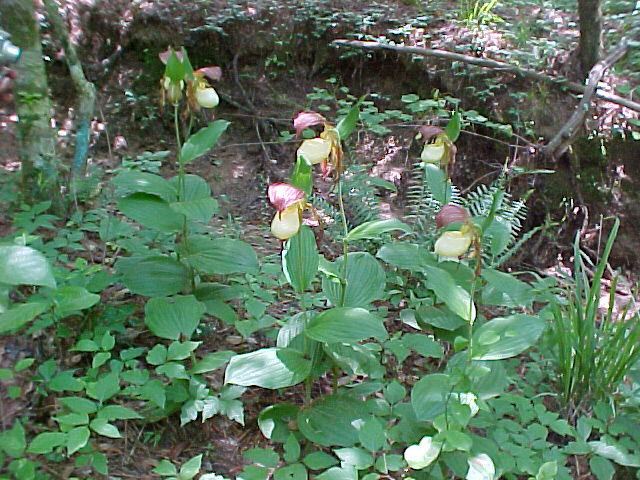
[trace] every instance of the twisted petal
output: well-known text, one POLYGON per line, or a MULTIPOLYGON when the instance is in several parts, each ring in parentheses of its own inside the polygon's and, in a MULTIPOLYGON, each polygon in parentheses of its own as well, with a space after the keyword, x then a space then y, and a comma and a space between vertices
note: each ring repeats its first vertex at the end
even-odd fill
POLYGON ((427 142, 433 137, 440 134, 445 133, 443 129, 437 126, 429 125, 423 125, 419 130, 419 134, 422 139, 427 142))
POLYGON ((278 212, 282 212, 295 204, 299 204, 303 203, 306 194, 301 190, 291 185, 283 183, 276 183, 270 185, 268 188, 268 197, 271 204, 276 208, 278 212))
POLYGON ((322 138, 312 138, 304 141, 298 149, 297 154, 298 157, 302 156, 309 165, 314 165, 326 161, 331 152, 331 144, 329 141, 322 138))
POLYGON ((459 231, 446 231, 439 237, 435 244, 434 251, 437 255, 448 257, 457 258, 466 253, 471 245, 472 239, 472 234, 469 232, 463 233, 459 231))
POLYGON ((312 126, 319 125, 325 123, 326 119, 320 114, 315 112, 310 111, 308 112, 301 112, 297 114, 294 118, 293 125, 296 131, 296 136, 299 137, 303 130, 312 126))
POLYGON ((495 467, 490 457, 485 454, 480 454, 467 460, 469 468, 466 478, 466 480, 495 480, 495 467))
POLYGON ((220 80, 222 77, 222 69, 217 66, 210 66, 208 67, 204 67, 197 70, 196 69, 196 73, 208 78, 211 80, 216 81, 220 80))
POLYGON ((277 238, 281 240, 286 240, 295 235, 298 231, 300 227, 300 211, 298 205, 294 205, 281 212, 277 212, 274 217, 271 224, 271 233, 277 238))
POLYGON ((407 448, 404 453, 404 457, 409 467, 415 470, 419 470, 425 468, 435 461, 439 454, 442 446, 441 443, 433 441, 432 437, 424 436, 418 445, 412 445, 407 448))

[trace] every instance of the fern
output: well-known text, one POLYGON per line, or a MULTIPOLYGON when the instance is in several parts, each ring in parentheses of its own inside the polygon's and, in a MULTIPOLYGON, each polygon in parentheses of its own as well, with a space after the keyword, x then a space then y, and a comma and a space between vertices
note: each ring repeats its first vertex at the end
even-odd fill
POLYGON ((354 165, 345 172, 343 187, 345 208, 350 226, 354 227, 368 221, 374 220, 379 218, 380 208, 380 200, 377 194, 377 187, 373 184, 365 166, 361 165, 354 165))
MULTIPOLYGON (((418 236, 423 242, 433 240, 435 235, 435 217, 443 205, 434 196, 429 186, 422 161, 418 162, 413 165, 410 175, 406 197, 408 215, 404 218, 407 222, 413 225, 418 236)), ((460 204, 461 202, 459 191, 455 185, 452 185, 452 195, 449 203, 460 204)))
POLYGON ((490 263, 500 265, 510 258, 532 234, 518 241, 518 237, 527 214, 526 199, 513 200, 511 194, 506 191, 507 176, 503 174, 489 186, 482 184, 464 198, 463 204, 473 216, 479 216, 484 217, 490 214, 494 199, 497 194, 501 194, 502 198, 495 213, 495 220, 504 226, 509 231, 509 239, 500 251, 491 253, 493 246, 493 235, 485 235, 483 241, 483 250, 485 259, 490 263))

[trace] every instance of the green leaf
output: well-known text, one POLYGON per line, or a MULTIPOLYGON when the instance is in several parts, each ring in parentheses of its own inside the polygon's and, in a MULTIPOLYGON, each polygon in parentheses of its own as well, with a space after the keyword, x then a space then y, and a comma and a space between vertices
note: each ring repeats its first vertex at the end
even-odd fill
POLYGON ((449 273, 437 267, 425 266, 425 271, 427 275, 427 287, 435 292, 438 298, 445 303, 450 310, 455 313, 468 322, 474 322, 476 315, 476 309, 468 292, 458 285, 449 273))
POLYGON ((133 410, 129 408, 123 406, 117 405, 108 405, 103 408, 97 413, 97 417, 106 419, 108 421, 119 420, 138 419, 142 419, 143 417, 133 410))
POLYGON ((398 268, 419 272, 423 270, 424 266, 428 265, 435 266, 438 262, 436 257, 424 248, 415 244, 403 242, 396 242, 384 245, 378 252, 376 256, 386 263, 398 268))
MULTIPOLYGON (((384 295, 386 276, 382 267, 373 256, 365 252, 353 252, 348 254, 347 269, 347 282, 343 305, 341 305, 341 299, 342 285, 325 276, 322 282, 323 291, 331 303, 336 306, 351 307, 366 307, 373 301, 381 299, 384 295)), ((335 272, 342 272, 344 257, 340 256, 333 264, 335 272)))
POLYGON ((275 468, 279 464, 280 460, 279 454, 270 448, 251 448, 243 453, 243 456, 246 461, 262 466, 271 468, 275 468))
POLYGON ((90 435, 89 427, 84 426, 80 426, 82 427, 77 427, 67 432, 66 444, 67 452, 68 456, 70 456, 85 446, 88 442, 90 435))
POLYGON ((123 438, 119 431, 117 427, 109 423, 106 418, 97 418, 90 421, 89 428, 100 435, 110 438, 123 438))
POLYGON ((177 475, 177 470, 175 466, 169 461, 164 459, 159 462, 159 464, 151 471, 161 476, 173 476, 177 475))
POLYGON ((482 273, 482 278, 487 281, 487 285, 482 292, 483 303, 493 305, 501 305, 514 307, 531 305, 535 297, 532 291, 532 287, 526 283, 519 280, 510 274, 491 269, 484 269, 482 273))
POLYGON ((145 323, 156 336, 172 340, 178 340, 182 337, 189 339, 199 324, 201 318, 205 311, 205 306, 190 294, 189 296, 178 296, 162 298, 153 298, 149 300, 145 306, 145 323))
POLYGON ((178 83, 184 79, 185 72, 184 67, 182 61, 178 57, 175 51, 171 49, 165 68, 165 75, 173 81, 178 83))
POLYGON ((164 385, 160 380, 154 379, 149 381, 141 388, 139 392, 140 396, 144 399, 152 402, 160 408, 162 409, 165 407, 166 397, 166 390, 164 385))
POLYGON ((273 405, 267 407, 261 411, 258 417, 258 425, 262 433, 266 438, 276 442, 285 442, 290 433, 288 425, 291 420, 295 420, 298 410, 298 406, 287 403, 282 403, 273 405))
POLYGON ((298 463, 294 463, 280 468, 275 470, 274 475, 274 480, 308 480, 308 474, 306 468, 302 464, 298 463))
POLYGON ((423 377, 415 384, 411 392, 411 404, 418 419, 431 421, 441 414, 445 412, 446 406, 452 388, 451 379, 447 374, 431 374, 423 377))
POLYGON ((216 120, 200 130, 189 138, 183 145, 181 151, 181 160, 184 164, 188 163, 205 154, 216 145, 220 137, 231 123, 225 120, 216 120))
POLYGON ((382 320, 365 309, 361 308, 338 307, 323 312, 316 316, 310 321, 305 330, 305 334, 310 338, 321 342, 330 343, 344 343, 353 344, 371 337, 373 337, 381 341, 387 338, 387 333, 382 320))
POLYGON ((373 456, 364 449, 355 447, 349 447, 347 448, 335 449, 334 453, 340 458, 342 467, 348 466, 352 466, 359 470, 364 470, 372 466, 374 462, 373 456))
POLYGON ((122 258, 117 263, 116 268, 122 276, 122 281, 132 293, 153 297, 169 296, 189 287, 191 278, 188 268, 183 263, 166 256, 152 256, 150 257, 142 257, 122 258))
POLYGON ((475 329, 473 336, 473 358, 477 360, 500 360, 516 356, 535 344, 545 328, 545 321, 540 317, 535 317, 522 314, 518 314, 507 317, 494 319, 475 329))
MULTIPOLYGON (((188 219, 204 223, 208 223, 213 215, 218 211, 218 201, 211 197, 211 190, 209 185, 205 179, 197 175, 190 175, 185 175, 181 201, 174 200, 169 204, 173 210, 178 213, 184 214, 188 219)), ((175 175, 170 181, 171 186, 177 191, 179 187, 180 177, 175 175)))
POLYGON ((178 476, 179 480, 189 480, 195 477, 200 470, 201 466, 202 458, 202 453, 192 458, 183 464, 180 469, 178 476))
POLYGON ((8 456, 17 458, 22 456, 26 447, 25 430, 20 421, 16 420, 12 428, 0 433, 0 451, 4 451, 8 456))
POLYGON ((384 220, 376 220, 363 223, 351 230, 345 238, 346 241, 351 242, 364 239, 378 239, 384 233, 399 230, 410 234, 412 231, 411 227, 397 219, 386 219, 384 220))
POLYGON ((358 474, 355 468, 351 465, 347 465, 343 467, 332 467, 316 477, 316 479, 321 480, 358 480, 358 474))
POLYGON ((301 293, 310 287, 316 275, 318 269, 319 261, 315 236, 310 228, 303 225, 297 234, 287 241, 282 252, 282 266, 285 276, 296 292, 301 293))
POLYGON ((284 449, 284 454, 283 458, 285 462, 289 463, 298 462, 300 455, 300 445, 294 434, 290 434, 288 438, 283 447, 284 449))
POLYGON ((229 383, 244 386, 257 386, 272 389, 284 388, 301 382, 308 376, 311 366, 311 362, 303 357, 301 353, 291 349, 273 348, 266 348, 235 356, 230 360, 225 373, 225 383, 229 383))
POLYGON ((259 267, 255 250, 248 244, 240 240, 228 238, 210 238, 203 236, 190 236, 187 244, 180 251, 187 263, 200 272, 208 274, 257 273, 259 267))
POLYGON ((425 179, 430 190, 435 200, 436 200, 443 205, 449 203, 452 197, 452 191, 451 182, 444 171, 437 166, 432 164, 425 164, 423 166, 425 173, 425 179))
POLYGON ((177 197, 177 192, 174 186, 169 183, 166 179, 158 175, 150 173, 135 171, 121 171, 117 176, 112 179, 112 183, 117 187, 119 193, 123 195, 140 192, 158 196, 167 202, 175 202, 177 197))
POLYGON ((10 309, 0 314, 0 334, 17 330, 21 328, 41 314, 50 306, 46 303, 40 302, 28 302, 30 303, 21 304, 10 309))
POLYGON ((170 361, 179 360, 183 360, 190 357, 191 353, 197 349, 202 342, 195 342, 187 341, 183 342, 175 341, 169 345, 167 352, 167 360, 170 361))
POLYGON ((298 426, 300 431, 308 440, 323 446, 335 446, 350 447, 359 442, 359 433, 353 423, 368 415, 367 408, 364 402, 355 398, 337 395, 330 395, 322 398, 314 403, 309 407, 300 410, 298 416, 298 426))
POLYGON ((338 462, 336 458, 324 452, 320 451, 316 451, 309 454, 304 457, 303 462, 309 469, 316 470, 322 470, 328 468, 337 464, 338 462))
POLYGON ((184 215, 178 213, 173 210, 168 202, 157 196, 145 193, 135 193, 126 197, 122 198, 118 202, 118 208, 123 214, 146 227, 154 229, 166 233, 173 233, 181 230, 184 224, 185 219, 184 215))
POLYGON ((45 432, 36 436, 30 444, 27 452, 35 454, 44 454, 52 452, 57 447, 66 443, 68 434, 59 432, 45 432))
POLYGON ((306 196, 310 196, 312 191, 313 185, 312 168, 301 155, 296 160, 290 181, 291 185, 305 192, 306 196))
POLYGON ((376 417, 368 417, 360 427, 359 434, 359 440, 363 447, 372 452, 375 452, 382 449, 386 444, 386 438, 385 431, 382 424, 380 422, 376 417))
POLYGON ((59 317, 64 317, 76 312, 90 308, 101 300, 99 295, 88 292, 85 288, 77 286, 65 286, 57 289, 54 296, 55 313, 59 317))
POLYGON ((450 120, 445 128, 445 132, 447 136, 451 141, 451 142, 455 142, 458 138, 461 130, 461 117, 460 113, 456 111, 457 112, 453 112, 450 120))
POLYGON ((96 403, 88 399, 80 397, 62 397, 57 400, 70 410, 76 413, 83 414, 91 414, 97 412, 97 407, 96 403))
POLYGON ((615 472, 615 468, 612 463, 608 459, 598 456, 592 456, 589 460, 589 464, 591 472, 595 475, 598 480, 609 480, 613 479, 615 472))
POLYGON ((221 367, 237 354, 232 351, 216 351, 218 352, 213 352, 206 355, 201 359, 197 361, 190 371, 191 374, 200 374, 209 372, 217 369, 221 367))
POLYGON ((600 440, 587 442, 595 454, 613 461, 620 465, 637 468, 640 467, 640 456, 637 454, 631 454, 623 447, 615 443, 610 439, 605 436, 600 440))
POLYGON ((119 376, 117 372, 112 372, 99 378, 97 382, 87 385, 86 390, 87 395, 97 400, 102 403, 114 396, 120 391, 119 376))
POLYGON ((43 254, 30 247, 22 246, 16 246, 0 245, 0 283, 11 285, 31 285, 44 286, 52 288, 56 288, 56 284, 51 266, 43 254))
POLYGON ((338 132, 341 141, 345 141, 351 134, 355 130, 358 120, 360 116, 360 106, 365 97, 362 97, 349 111, 347 115, 343 118, 338 121, 336 128, 338 132))

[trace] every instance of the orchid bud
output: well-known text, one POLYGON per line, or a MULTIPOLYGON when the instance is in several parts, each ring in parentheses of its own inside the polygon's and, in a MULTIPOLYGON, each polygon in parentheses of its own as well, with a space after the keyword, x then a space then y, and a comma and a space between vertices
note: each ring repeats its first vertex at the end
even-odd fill
POLYGON ((458 222, 462 223, 466 223, 470 218, 468 211, 464 208, 460 206, 451 204, 445 204, 441 209, 439 213, 437 214, 435 219, 437 228, 442 228, 448 226, 449 224, 458 222))
POLYGON ((302 156, 309 165, 314 165, 325 161, 329 156, 331 152, 331 142, 322 138, 312 138, 304 141, 298 149, 297 154, 298 158, 302 156))
POLYGON ((473 236, 470 231, 465 232, 457 231, 444 231, 435 243, 434 252, 438 255, 453 258, 457 258, 465 254, 471 246, 473 236))
POLYGON ((184 87, 184 81, 174 82, 169 77, 165 76, 163 85, 167 95, 167 98, 171 104, 176 105, 178 104, 182 96, 182 90, 184 87))
POLYGON ((407 448, 404 453, 404 457, 409 467, 415 470, 423 469, 432 464, 438 457, 442 447, 442 444, 438 442, 434 442, 432 437, 424 436, 418 445, 412 445, 407 448))
POLYGON ((288 208, 281 212, 277 212, 274 217, 271 224, 271 233, 277 238, 281 240, 286 240, 292 237, 299 231, 301 223, 300 220, 300 208, 297 204, 288 208))
POLYGON ((213 87, 208 87, 204 88, 197 89, 195 94, 198 105, 203 108, 215 108, 219 103, 219 96, 213 87))

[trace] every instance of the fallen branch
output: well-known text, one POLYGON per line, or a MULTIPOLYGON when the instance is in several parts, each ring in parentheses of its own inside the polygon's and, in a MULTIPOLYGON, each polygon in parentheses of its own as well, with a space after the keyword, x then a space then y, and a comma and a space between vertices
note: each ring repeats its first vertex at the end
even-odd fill
POLYGON ((604 75, 604 73, 626 54, 628 45, 626 39, 623 39, 617 47, 605 58, 599 62, 590 70, 588 77, 588 82, 585 91, 579 104, 574 112, 565 124, 552 139, 542 150, 544 154, 554 158, 561 156, 569 147, 574 140, 590 109, 592 98, 596 93, 598 84, 604 75))
POLYGON ((52 0, 45 0, 44 5, 50 22, 64 49, 66 62, 73 82, 79 97, 79 104, 76 125, 76 137, 75 152, 71 170, 74 176, 82 173, 86 165, 89 146, 90 127, 94 114, 96 95, 96 90, 93 84, 87 80, 75 49, 70 40, 67 28, 61 15, 57 4, 52 0))
MULTIPOLYGON (((572 82, 564 78, 551 76, 540 72, 499 61, 484 58, 480 58, 444 50, 413 47, 400 46, 370 41, 363 41, 340 39, 332 42, 336 46, 342 47, 346 46, 371 50, 388 50, 403 53, 408 53, 428 57, 432 57, 461 62, 485 68, 508 72, 528 78, 557 85, 579 94, 584 94, 586 87, 578 83, 572 82)), ((640 113, 640 104, 613 94, 602 91, 596 89, 595 96, 599 98, 625 107, 640 113)))

